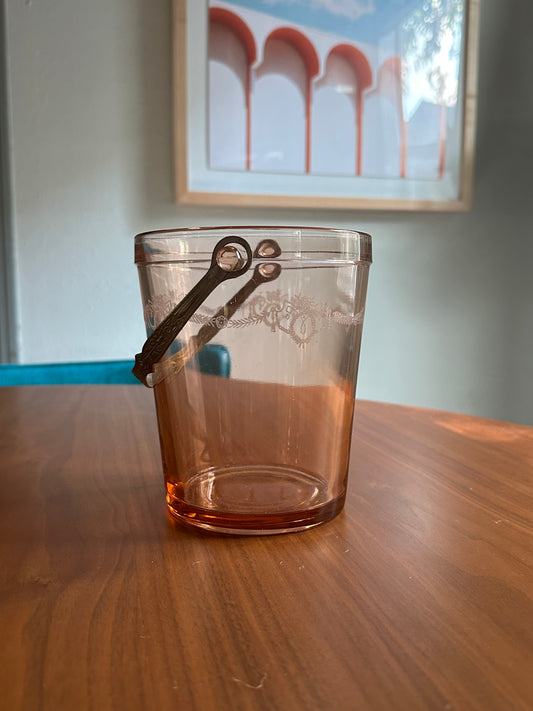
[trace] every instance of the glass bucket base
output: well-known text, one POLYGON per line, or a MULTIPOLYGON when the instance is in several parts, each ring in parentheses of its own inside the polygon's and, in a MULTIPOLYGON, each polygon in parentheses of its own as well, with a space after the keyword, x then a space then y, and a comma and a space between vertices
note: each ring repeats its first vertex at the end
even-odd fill
POLYGON ((167 502, 170 513, 176 518, 188 524, 208 530, 224 533, 244 535, 261 535, 301 531, 333 519, 344 507, 345 494, 327 501, 327 489, 324 480, 301 471, 274 467, 235 467, 201 472, 187 482, 185 486, 167 481, 167 502))

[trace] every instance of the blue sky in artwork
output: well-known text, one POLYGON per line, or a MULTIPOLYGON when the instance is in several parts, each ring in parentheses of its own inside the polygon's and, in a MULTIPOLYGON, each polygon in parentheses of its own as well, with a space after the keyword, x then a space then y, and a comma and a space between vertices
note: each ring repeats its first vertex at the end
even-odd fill
POLYGON ((232 4, 261 12, 291 22, 303 25, 362 42, 375 43, 397 25, 415 7, 420 4, 422 0, 229 0, 232 4))

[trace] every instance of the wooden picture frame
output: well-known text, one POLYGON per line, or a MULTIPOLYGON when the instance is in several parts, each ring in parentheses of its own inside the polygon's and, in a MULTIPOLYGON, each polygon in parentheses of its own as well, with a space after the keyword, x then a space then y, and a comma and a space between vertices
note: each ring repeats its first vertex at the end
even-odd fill
MULTIPOLYGON (((340 209, 461 211, 471 208, 476 114, 477 63, 480 0, 451 0, 457 15, 432 18, 433 35, 429 46, 420 37, 420 16, 423 0, 401 0, 405 13, 399 18, 380 16, 378 26, 388 28, 383 36, 369 33, 362 41, 311 26, 316 19, 310 8, 305 18, 305 3, 267 3, 263 0, 174 0, 173 74, 176 198, 182 204, 340 209), (269 15, 274 7, 290 13, 300 7, 299 19, 269 15), (389 49, 398 45, 400 35, 406 52, 399 57, 389 49), (425 100, 434 89, 437 101, 425 100)), ((366 8, 378 7, 388 14, 391 4, 376 0, 366 8)), ((354 6, 364 12, 366 0, 354 0, 354 6)))

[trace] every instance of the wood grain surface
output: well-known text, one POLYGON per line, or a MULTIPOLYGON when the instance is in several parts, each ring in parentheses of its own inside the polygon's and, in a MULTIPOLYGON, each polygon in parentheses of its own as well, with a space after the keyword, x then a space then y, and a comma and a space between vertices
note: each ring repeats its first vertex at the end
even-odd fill
POLYGON ((166 514, 152 393, 138 386, 62 386, 52 387, 0 388, 0 708, 12 711, 179 709, 220 710, 306 709, 413 711, 529 711, 533 706, 533 428, 432 411, 368 402, 357 403, 346 511, 330 523, 302 533, 268 537, 227 537, 200 533, 174 523, 166 514))

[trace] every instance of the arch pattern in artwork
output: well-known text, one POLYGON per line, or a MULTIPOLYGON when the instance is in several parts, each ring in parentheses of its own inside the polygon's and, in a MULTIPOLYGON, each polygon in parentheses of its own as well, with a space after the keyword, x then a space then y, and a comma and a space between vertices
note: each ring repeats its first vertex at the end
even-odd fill
MULTIPOLYGON (((327 85, 328 60, 339 59, 353 70, 353 92, 355 115, 353 130, 353 139, 355 143, 353 175, 365 175, 365 154, 373 149, 365 139, 365 117, 366 108, 371 113, 371 107, 390 105, 381 120, 391 122, 393 136, 390 140, 390 147, 399 154, 392 157, 396 177, 405 178, 407 169, 408 135, 408 125, 404 116, 402 88, 402 62, 398 56, 389 57, 374 72, 366 53, 354 44, 347 42, 340 42, 330 47, 325 57, 321 57, 313 42, 304 32, 294 27, 277 26, 258 42, 249 24, 236 13, 222 7, 215 6, 209 9, 210 27, 216 25, 225 27, 240 44, 244 56, 243 85, 245 100, 245 170, 253 170, 254 123, 252 119, 255 83, 269 72, 269 46, 291 48, 293 60, 277 70, 280 76, 295 84, 302 95, 304 111, 303 130, 304 154, 302 170, 307 173, 313 172, 312 147, 319 145, 320 138, 313 135, 313 100, 315 92, 327 85), (300 63, 303 68, 303 75, 296 65, 300 63)), ((439 122, 439 148, 435 173, 436 177, 443 177, 446 143, 446 108, 442 107, 439 122)), ((210 117, 214 120, 230 121, 232 117, 210 117)), ((223 91, 223 87, 214 87, 213 91, 223 91)), ((390 172, 384 172, 390 177, 390 172)))
POLYGON ((251 165, 251 69, 256 60, 257 54, 256 43, 252 31, 244 20, 235 13, 224 8, 216 7, 211 7, 209 11, 209 20, 210 24, 217 24, 227 28, 237 39, 242 45, 246 58, 246 62, 244 86, 246 121, 245 151, 246 159, 246 169, 250 171, 251 165))
POLYGON ((280 27, 271 32, 268 36, 265 42, 265 53, 268 45, 272 40, 276 40, 284 42, 296 50, 302 59, 305 69, 306 78, 303 93, 305 109, 305 172, 309 173, 311 162, 310 156, 311 144, 311 112, 312 90, 311 85, 313 78, 319 73, 319 61, 317 53, 311 41, 300 31, 290 27, 280 27))

